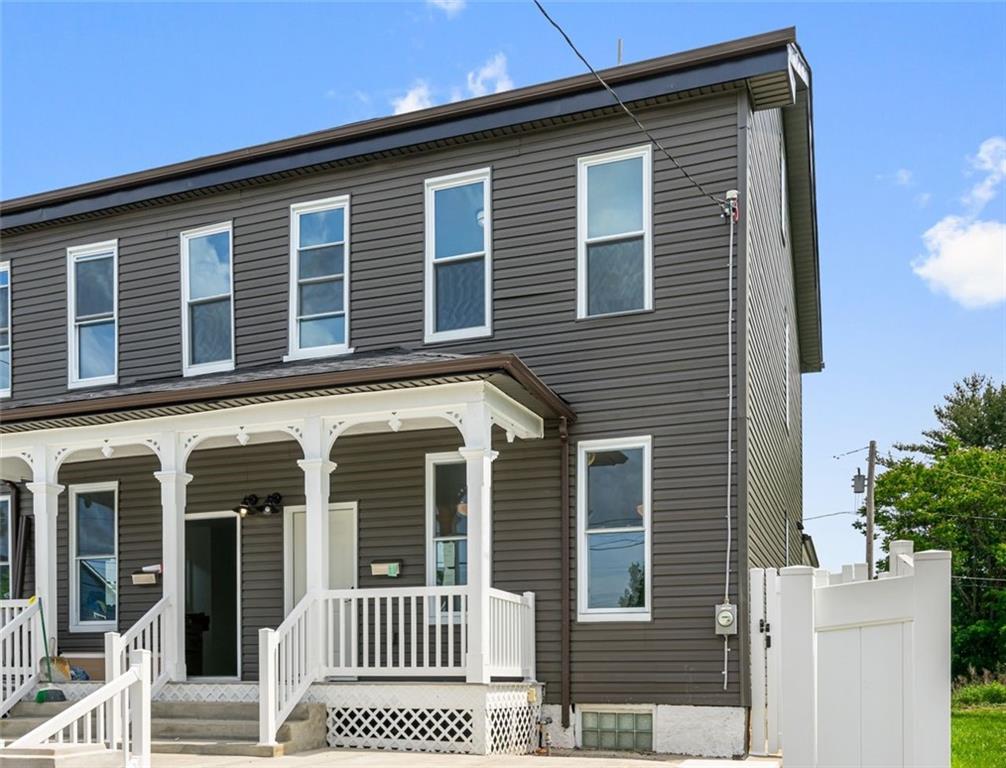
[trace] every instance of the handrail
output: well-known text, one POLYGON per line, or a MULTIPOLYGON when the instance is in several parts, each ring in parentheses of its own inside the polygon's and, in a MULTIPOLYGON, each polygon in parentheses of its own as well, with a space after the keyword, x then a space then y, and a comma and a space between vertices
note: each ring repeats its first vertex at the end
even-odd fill
POLYGON ((24 601, 28 605, 15 618, 0 628, 0 716, 5 714, 32 689, 38 678, 38 660, 40 655, 41 635, 40 618, 41 604, 37 601, 31 603, 24 601))
POLYGON ((490 675, 505 677, 520 677, 529 681, 535 679, 535 596, 532 591, 520 595, 490 588, 488 609, 490 617, 489 662, 490 675))
POLYGON ((120 635, 116 633, 106 633, 106 652, 105 657, 106 675, 113 678, 125 667, 128 653, 132 650, 143 649, 151 651, 151 669, 153 692, 156 693, 168 680, 168 666, 166 656, 167 631, 165 615, 170 603, 169 597, 163 597, 156 603, 126 632, 120 635))
POLYGON ((0 602, 0 629, 15 619, 32 604, 31 599, 2 599, 0 602))
POLYGON ((317 656, 313 650, 319 646, 310 640, 318 629, 316 622, 310 622, 310 609, 318 602, 320 592, 306 594, 277 629, 262 628, 259 632, 259 680, 260 700, 259 741, 263 744, 274 744, 278 729, 319 675, 317 656))
POLYGON ((77 744, 104 744, 111 750, 121 745, 127 764, 141 768, 150 768, 151 738, 150 718, 151 702, 150 677, 150 652, 146 650, 134 650, 130 656, 130 669, 19 738, 9 745, 9 749, 22 749, 38 747, 51 742, 77 744), (120 713, 128 727, 122 728, 121 738, 109 727, 113 718, 106 716, 106 711, 120 713))

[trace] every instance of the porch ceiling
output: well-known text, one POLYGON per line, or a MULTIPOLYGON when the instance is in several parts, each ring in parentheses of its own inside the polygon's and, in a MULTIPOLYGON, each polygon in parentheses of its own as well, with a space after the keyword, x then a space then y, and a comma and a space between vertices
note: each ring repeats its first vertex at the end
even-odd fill
POLYGON ((0 410, 0 434, 105 424, 225 409, 255 404, 352 393, 418 388, 433 385, 484 380, 542 417, 576 418, 573 409, 513 354, 463 355, 396 350, 384 352, 361 354, 301 364, 263 367, 195 378, 178 378, 153 384, 106 388, 34 401, 22 406, 0 410))

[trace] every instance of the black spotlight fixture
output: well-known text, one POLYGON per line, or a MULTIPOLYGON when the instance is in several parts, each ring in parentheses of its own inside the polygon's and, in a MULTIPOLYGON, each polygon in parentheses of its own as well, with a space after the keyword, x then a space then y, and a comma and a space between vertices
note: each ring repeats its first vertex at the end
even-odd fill
POLYGON ((250 515, 264 515, 269 516, 278 514, 283 511, 281 493, 275 492, 268 495, 263 503, 260 503, 260 499, 257 495, 253 494, 246 495, 238 506, 235 507, 233 511, 241 517, 246 517, 250 515))
POLYGON ((249 494, 244 497, 241 502, 233 511, 241 517, 245 517, 250 514, 254 514, 257 510, 259 498, 254 494, 249 494))
POLYGON ((268 495, 263 505, 261 506, 259 511, 264 515, 274 515, 280 513, 282 510, 282 497, 280 493, 275 492, 268 495))

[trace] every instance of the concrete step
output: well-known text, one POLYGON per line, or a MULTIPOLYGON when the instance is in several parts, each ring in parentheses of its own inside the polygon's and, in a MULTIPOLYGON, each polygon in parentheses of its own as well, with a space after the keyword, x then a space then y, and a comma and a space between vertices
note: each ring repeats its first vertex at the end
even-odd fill
POLYGON ((217 741, 207 739, 165 740, 153 739, 151 745, 152 752, 156 753, 173 754, 242 756, 247 757, 278 757, 290 753, 285 750, 286 745, 282 743, 273 746, 261 745, 252 740, 221 740, 217 741))
POLYGON ((0 768, 121 768, 123 761, 121 752, 111 751, 97 745, 64 745, 47 745, 43 747, 13 750, 8 748, 0 752, 0 768))

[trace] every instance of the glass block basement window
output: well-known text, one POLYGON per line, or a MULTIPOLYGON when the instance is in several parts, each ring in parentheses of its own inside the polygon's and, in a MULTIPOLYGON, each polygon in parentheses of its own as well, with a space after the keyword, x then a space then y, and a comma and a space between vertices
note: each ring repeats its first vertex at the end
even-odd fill
POLYGON ((589 749, 652 751, 653 747, 652 728, 652 712, 594 712, 586 711, 581 714, 582 736, 582 747, 589 749))

